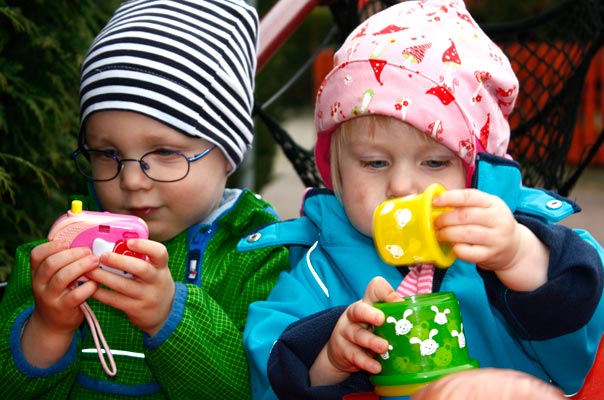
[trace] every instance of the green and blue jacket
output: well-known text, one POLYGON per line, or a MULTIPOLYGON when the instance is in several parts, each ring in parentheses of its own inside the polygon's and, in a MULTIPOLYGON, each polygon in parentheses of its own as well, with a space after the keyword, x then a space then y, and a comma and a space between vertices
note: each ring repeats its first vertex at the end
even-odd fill
POLYGON ((108 377, 102 369, 88 325, 84 323, 74 334, 71 347, 64 357, 51 367, 42 369, 30 365, 24 357, 20 341, 21 330, 34 309, 29 260, 30 249, 42 242, 25 244, 18 249, 15 263, 0 309, 0 394, 6 399, 109 399, 124 398, 165 399, 250 399, 249 374, 242 344, 242 336, 249 304, 266 298, 274 284, 280 271, 289 267, 286 247, 275 246, 244 253, 236 249, 239 238, 278 219, 269 204, 250 191, 226 190, 229 194, 215 219, 191 228, 165 243, 169 253, 169 267, 176 285, 176 291, 170 315, 162 329, 152 338, 131 325, 125 314, 92 299, 87 300, 99 321, 117 364, 117 376, 108 377), (198 263, 197 274, 192 273, 194 263, 198 263))

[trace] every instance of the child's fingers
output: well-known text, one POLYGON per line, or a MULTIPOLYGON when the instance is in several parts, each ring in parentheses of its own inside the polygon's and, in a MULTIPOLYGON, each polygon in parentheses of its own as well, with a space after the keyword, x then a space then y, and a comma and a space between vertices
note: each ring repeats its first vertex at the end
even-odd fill
POLYGON ((360 300, 347 307, 345 312, 345 316, 348 321, 353 324, 363 324, 364 327, 368 327, 371 325, 381 325, 384 321, 384 316, 383 312, 361 300, 360 300))
POLYGON ((457 243, 453 245, 453 250, 457 257, 467 262, 477 264, 481 263, 492 255, 492 251, 489 247, 477 245, 468 244, 464 243, 457 243))
POLYGON ((351 362, 360 370, 364 370, 372 374, 377 374, 381 372, 381 365, 374 357, 367 353, 362 351, 357 351, 352 354, 352 358, 351 362))
MULTIPOLYGON (((99 289, 95 291, 92 297, 98 301, 107 305, 114 308, 121 310, 125 312, 131 309, 135 305, 132 299, 121 292, 109 287, 110 288, 99 287, 99 289)), ((108 272, 104 271, 105 274, 111 274, 108 272)))
POLYGON ((368 304, 372 304, 379 301, 390 302, 400 300, 400 296, 397 295, 395 291, 389 283, 382 277, 379 276, 372 279, 369 283, 367 287, 362 301, 368 304))
POLYGON ((127 243, 128 249, 129 249, 137 253, 146 255, 151 263, 157 267, 167 266, 168 262, 168 253, 166 247, 162 244, 158 242, 152 240, 142 239, 130 239, 127 243))
MULTIPOLYGON (((161 243, 145 239, 129 239, 127 242, 127 249, 119 253, 108 252, 101 255, 101 263, 106 266, 116 271, 118 275, 125 277, 135 277, 139 280, 148 281, 153 281, 160 270, 168 267, 168 255, 166 247, 161 243)), ((104 280, 101 282, 114 289, 119 290, 118 286, 114 286, 108 281, 104 280)), ((119 280, 114 283, 119 284, 119 280)), ((110 277, 102 279, 110 279, 110 277)))
POLYGON ((372 373, 379 373, 380 366, 375 359, 375 353, 382 353, 386 351, 388 346, 387 341, 374 335, 369 327, 363 324, 351 324, 344 321, 339 322, 332 336, 329 346, 330 359, 332 364, 339 370, 349 372, 354 372, 360 369, 366 370, 372 373))
POLYGON ((457 190, 451 190, 444 192, 433 199, 433 206, 438 207, 467 207, 471 206, 476 207, 490 207, 496 199, 496 197, 475 189, 459 189, 457 190))
POLYGON ((33 248, 30 253, 30 263, 32 266, 36 266, 43 262, 47 258, 51 255, 66 249, 69 248, 69 244, 61 240, 54 240, 39 245, 33 248))
POLYGON ((460 224, 458 225, 452 224, 450 225, 446 225, 436 228, 436 237, 438 241, 452 243, 465 243, 473 245, 482 245, 486 246, 490 245, 495 241, 502 238, 495 236, 497 231, 488 226, 477 225, 473 224, 466 225, 460 224))
POLYGON ((47 275, 54 275, 57 271, 70 264, 74 263, 92 254, 89 248, 83 247, 69 248, 67 244, 63 242, 48 242, 33 249, 30 254, 30 262, 32 270, 32 274, 43 273, 47 275))
POLYGON ((515 221, 512 214, 504 203, 493 202, 488 206, 467 206, 453 207, 448 211, 443 213, 434 219, 433 225, 436 230, 446 232, 449 237, 454 231, 445 231, 449 228, 457 227, 463 230, 461 233, 457 230, 454 238, 447 237, 445 241, 458 241, 467 242, 473 240, 480 240, 480 236, 485 233, 494 233, 500 235, 502 230, 508 229, 515 221))
MULTIPOLYGON (((100 260, 101 264, 114 276, 131 279, 133 277, 138 277, 142 276, 145 270, 149 268, 149 264, 147 261, 136 256, 130 255, 119 254, 111 252, 107 252, 101 255, 100 260)), ((93 271, 96 274, 101 271, 93 271)), ((101 281, 102 283, 106 284, 106 282, 101 281)))
POLYGON ((98 266, 98 258, 92 254, 89 249, 83 247, 70 249, 51 254, 37 265, 32 265, 32 287, 35 293, 51 292, 57 295, 69 289, 73 282, 77 280, 98 266))
POLYGON ((351 324, 343 334, 344 338, 348 341, 361 348, 369 350, 374 353, 384 353, 388 348, 388 341, 374 334, 370 326, 368 326, 361 324, 351 324))
POLYGON ((77 307, 85 301, 95 293, 98 289, 99 283, 89 280, 77 285, 74 285, 72 289, 68 293, 66 296, 66 305, 73 307, 77 307))

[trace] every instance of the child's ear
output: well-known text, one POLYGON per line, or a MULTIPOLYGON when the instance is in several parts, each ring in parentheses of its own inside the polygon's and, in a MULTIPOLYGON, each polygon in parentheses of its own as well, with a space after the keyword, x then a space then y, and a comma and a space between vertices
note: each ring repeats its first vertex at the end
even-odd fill
POLYGON ((230 163, 226 157, 224 157, 225 167, 225 172, 227 176, 231 174, 232 171, 233 173, 234 168, 231 163, 230 163))

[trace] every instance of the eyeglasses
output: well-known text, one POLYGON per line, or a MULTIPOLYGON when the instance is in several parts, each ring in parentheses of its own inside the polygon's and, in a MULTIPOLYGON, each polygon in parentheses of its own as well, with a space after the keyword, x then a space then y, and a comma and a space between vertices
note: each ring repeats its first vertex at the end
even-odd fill
POLYGON ((88 180, 99 182, 109 181, 117 177, 123 168, 125 162, 137 162, 145 175, 152 180, 160 182, 175 182, 183 179, 188 175, 190 168, 190 163, 201 159, 218 146, 214 145, 213 146, 196 155, 189 157, 178 151, 164 150, 158 150, 146 153, 139 159, 132 159, 128 158, 120 159, 117 152, 113 150, 106 151, 83 148, 79 148, 72 153, 71 157, 74 161, 80 173, 85 176, 88 180))

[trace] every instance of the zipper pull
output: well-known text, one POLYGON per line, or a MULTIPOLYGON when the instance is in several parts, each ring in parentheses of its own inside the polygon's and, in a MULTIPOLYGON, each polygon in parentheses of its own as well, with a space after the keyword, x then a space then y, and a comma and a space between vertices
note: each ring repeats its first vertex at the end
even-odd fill
POLYGON ((189 252, 189 264, 188 269, 187 278, 193 282, 197 280, 197 276, 199 272, 199 264, 201 256, 201 253, 199 249, 194 249, 189 252))

